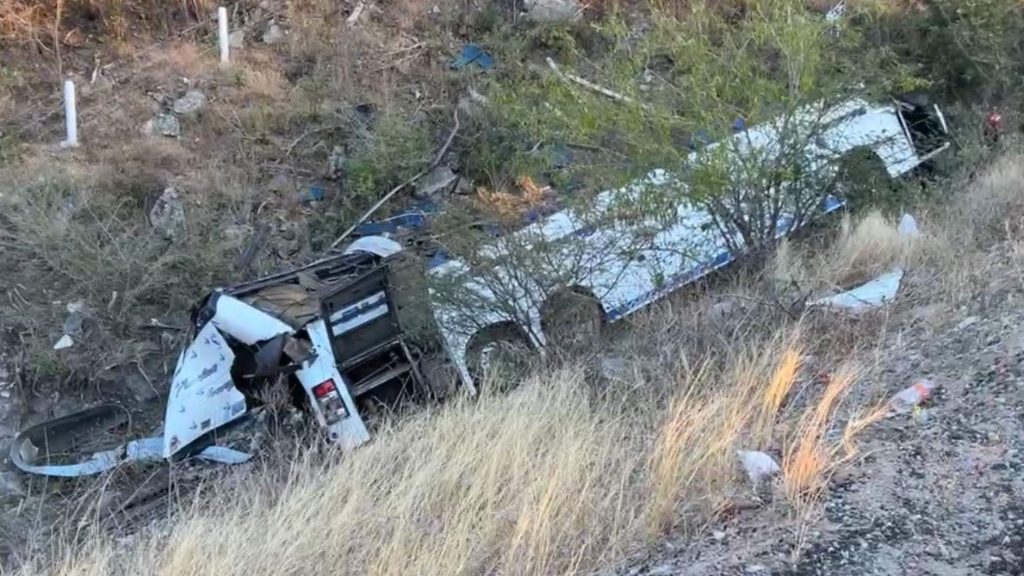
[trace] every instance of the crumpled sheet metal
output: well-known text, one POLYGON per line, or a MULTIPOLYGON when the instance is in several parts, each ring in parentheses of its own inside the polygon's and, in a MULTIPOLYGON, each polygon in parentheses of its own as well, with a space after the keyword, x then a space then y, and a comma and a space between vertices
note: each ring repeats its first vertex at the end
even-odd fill
POLYGON ((168 458, 208 432, 243 416, 246 411, 245 396, 235 387, 230 370, 236 356, 213 322, 207 322, 187 348, 181 355, 172 380, 165 417, 163 457, 168 458))
MULTIPOLYGON (((163 460, 163 437, 152 437, 132 440, 116 448, 97 452, 82 462, 63 464, 51 464, 49 455, 58 455, 71 449, 87 428, 90 434, 111 430, 128 422, 128 413, 123 407, 112 404, 105 404, 35 425, 21 432, 13 441, 9 455, 11 462, 19 469, 25 472, 44 476, 70 478, 97 475, 129 462, 146 462, 163 460)), ((196 455, 200 459, 228 464, 236 464, 248 461, 251 455, 222 446, 210 446, 196 455)))
POLYGON ((896 268, 866 283, 847 291, 811 302, 809 306, 825 306, 845 309, 854 312, 859 312, 888 303, 896 298, 905 271, 901 268, 896 268))

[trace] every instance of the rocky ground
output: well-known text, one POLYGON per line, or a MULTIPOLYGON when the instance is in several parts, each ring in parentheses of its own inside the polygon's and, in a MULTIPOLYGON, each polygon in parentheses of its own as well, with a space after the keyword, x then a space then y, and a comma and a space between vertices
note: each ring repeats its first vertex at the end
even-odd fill
POLYGON ((939 386, 931 398, 913 414, 893 416, 876 424, 861 437, 862 460, 834 477, 819 517, 811 521, 789 518, 783 510, 748 510, 713 527, 704 541, 673 546, 623 572, 634 576, 663 574, 934 575, 1024 575, 1024 375, 1024 288, 1011 256, 995 253, 980 288, 959 298, 961 307, 927 295, 899 302, 888 320, 880 346, 864 356, 873 366, 861 392, 893 394, 920 378, 930 378, 939 386))

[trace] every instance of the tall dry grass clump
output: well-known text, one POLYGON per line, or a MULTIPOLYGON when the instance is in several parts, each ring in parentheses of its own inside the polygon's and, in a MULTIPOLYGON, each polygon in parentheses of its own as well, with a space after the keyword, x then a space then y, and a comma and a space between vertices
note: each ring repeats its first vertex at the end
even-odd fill
MULTIPOLYGON (((414 414, 378 431, 370 444, 341 458, 299 454, 283 478, 269 465, 184 505, 171 523, 150 528, 126 544, 111 543, 98 536, 93 545, 49 573, 278 575, 283 574, 581 574, 617 564, 670 529, 689 535, 704 529, 736 498, 750 498, 750 488, 736 458, 737 449, 782 449, 805 414, 836 413, 839 397, 832 395, 805 391, 798 406, 791 405, 793 393, 802 381, 799 335, 779 336, 760 347, 741 348, 728 366, 714 358, 691 365, 681 359, 663 399, 640 406, 627 406, 629 394, 592 387, 578 366, 540 373, 511 394, 459 400, 443 407, 414 414)), ((629 386, 659 386, 654 382, 629 382, 629 386)))
POLYGON ((831 250, 827 251, 822 260, 823 275, 836 285, 845 287, 857 283, 886 271, 894 266, 904 265, 915 240, 900 233, 898 227, 898 219, 885 218, 880 212, 873 211, 854 222, 847 216, 841 221, 839 236, 831 250))

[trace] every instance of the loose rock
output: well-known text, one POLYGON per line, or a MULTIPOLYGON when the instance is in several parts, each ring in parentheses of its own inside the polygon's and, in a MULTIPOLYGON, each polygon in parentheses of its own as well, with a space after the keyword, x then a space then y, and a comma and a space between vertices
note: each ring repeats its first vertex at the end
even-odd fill
POLYGON ((143 377, 136 373, 131 373, 125 380, 125 384, 137 402, 144 403, 157 399, 159 395, 152 385, 143 377))
POLYGON ((15 472, 9 471, 0 472, 0 496, 21 496, 25 494, 24 484, 19 476, 15 472))
POLYGON ((244 32, 241 30, 235 30, 230 33, 228 38, 229 42, 229 46, 232 48, 241 48, 244 44, 244 32))
POLYGON ((577 19, 581 13, 581 5, 575 0, 525 0, 524 7, 528 18, 536 22, 547 23, 551 23, 568 22, 577 19))
POLYGON ((152 226, 156 229, 166 238, 172 240, 180 240, 186 232, 186 221, 184 203, 177 191, 172 187, 167 187, 149 212, 149 219, 152 226))
POLYGON ((329 178, 339 178, 343 175, 346 158, 343 147, 339 146, 335 146, 332 151, 328 159, 327 173, 329 178))
POLYGON ((206 96, 202 92, 193 90, 188 92, 182 97, 176 100, 173 105, 173 109, 176 114, 182 115, 186 115, 194 113, 201 109, 206 104, 206 96))
POLYGON ((144 133, 154 135, 160 135, 168 137, 179 137, 181 133, 180 123, 177 117, 172 114, 159 114, 144 125, 143 130, 144 133))
POLYGON ((285 39, 285 33, 279 25, 275 23, 271 23, 267 30, 263 33, 262 38, 263 43, 268 44, 275 44, 285 39))
POLYGON ((448 166, 442 165, 433 169, 419 180, 416 185, 414 196, 420 199, 432 199, 452 189, 458 177, 448 166))

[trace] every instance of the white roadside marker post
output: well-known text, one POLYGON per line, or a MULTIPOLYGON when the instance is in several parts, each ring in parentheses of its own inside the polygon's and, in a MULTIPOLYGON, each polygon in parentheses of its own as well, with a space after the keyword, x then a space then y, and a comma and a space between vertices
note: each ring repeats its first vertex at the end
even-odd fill
POLYGON ((229 64, 229 44, 228 17, 226 7, 222 6, 218 8, 218 29, 220 56, 220 62, 223 67, 229 64))
POLYGON ((79 146, 77 124, 77 114, 75 90, 74 82, 69 79, 64 81, 64 100, 66 131, 66 139, 60 144, 62 148, 70 148, 79 146))

